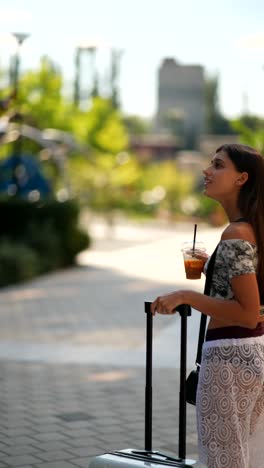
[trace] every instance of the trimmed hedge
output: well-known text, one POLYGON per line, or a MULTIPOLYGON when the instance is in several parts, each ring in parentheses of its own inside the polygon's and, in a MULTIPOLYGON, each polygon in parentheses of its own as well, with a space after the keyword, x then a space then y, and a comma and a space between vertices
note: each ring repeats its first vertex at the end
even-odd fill
POLYGON ((39 273, 39 259, 37 253, 33 250, 25 245, 16 243, 9 242, 8 240, 5 240, 0 243, 0 286, 5 286, 9 284, 31 279, 39 273))
POLYGON ((0 264, 5 265, 0 267, 0 286, 23 280, 44 272, 72 265, 75 263, 76 254, 88 247, 90 243, 90 236, 78 227, 79 216, 79 206, 75 200, 60 202, 53 200, 31 202, 16 198, 0 199, 0 264))

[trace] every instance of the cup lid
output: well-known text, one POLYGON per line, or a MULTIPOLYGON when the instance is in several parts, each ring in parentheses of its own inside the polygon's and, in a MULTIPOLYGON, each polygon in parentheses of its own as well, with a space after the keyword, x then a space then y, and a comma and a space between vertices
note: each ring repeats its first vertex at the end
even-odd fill
MULTIPOLYGON (((185 241, 187 242, 183 242, 181 247, 181 251, 192 250, 193 250, 193 242, 191 241, 185 241)), ((197 250, 205 252, 206 250, 206 248, 205 243, 201 241, 197 241, 196 243, 195 241, 195 251, 197 251, 197 250)))

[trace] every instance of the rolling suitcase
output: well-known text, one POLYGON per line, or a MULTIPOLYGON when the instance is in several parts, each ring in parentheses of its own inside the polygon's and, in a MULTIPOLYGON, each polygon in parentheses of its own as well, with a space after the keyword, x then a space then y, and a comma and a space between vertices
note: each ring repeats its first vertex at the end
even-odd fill
POLYGON ((187 317, 191 315, 191 308, 187 305, 182 305, 176 308, 181 317, 180 381, 179 404, 179 426, 178 455, 177 459, 160 452, 152 450, 152 340, 153 318, 150 310, 151 302, 145 301, 146 323, 146 376, 145 399, 145 446, 144 450, 130 448, 106 453, 95 457, 90 463, 89 468, 131 468, 135 467, 140 468, 164 468, 164 466, 186 468, 191 467, 197 462, 194 460, 186 459, 186 392, 185 388, 186 374, 187 336, 187 317))

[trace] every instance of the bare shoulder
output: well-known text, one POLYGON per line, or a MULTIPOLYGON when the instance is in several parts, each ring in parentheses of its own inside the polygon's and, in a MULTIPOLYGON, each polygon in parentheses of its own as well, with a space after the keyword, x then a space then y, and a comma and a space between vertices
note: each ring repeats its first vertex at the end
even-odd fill
POLYGON ((236 239, 240 239, 245 240, 254 244, 256 244, 256 239, 253 228, 252 227, 249 223, 245 222, 241 222, 237 223, 230 223, 227 227, 222 234, 221 239, 221 240, 236 239))

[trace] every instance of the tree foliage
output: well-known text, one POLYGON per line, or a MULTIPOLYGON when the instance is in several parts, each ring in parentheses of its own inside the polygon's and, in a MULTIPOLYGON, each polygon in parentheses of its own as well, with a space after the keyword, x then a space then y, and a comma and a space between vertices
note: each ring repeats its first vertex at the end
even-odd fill
POLYGON ((18 103, 20 112, 32 125, 41 129, 48 128, 55 128, 63 130, 70 130, 71 126, 70 122, 71 118, 71 106, 64 98, 62 93, 63 81, 60 71, 46 56, 41 59, 39 70, 29 71, 22 75, 19 86, 18 103))
POLYGON ((127 131, 130 135, 142 135, 150 132, 151 124, 149 120, 138 116, 136 115, 125 115, 127 116, 123 116, 123 122, 127 131))
POLYGON ((230 134, 235 133, 229 121, 224 117, 220 111, 219 105, 218 90, 218 85, 219 85, 217 75, 212 77, 208 77, 206 81, 205 91, 206 113, 206 120, 207 132, 210 134, 230 134))
POLYGON ((82 141, 89 144, 96 151, 115 154, 126 149, 128 144, 128 136, 125 128, 122 122, 121 114, 117 109, 113 107, 111 100, 97 97, 92 100, 92 107, 86 111, 75 110, 75 114, 72 123, 72 129, 74 134, 82 141))
POLYGON ((165 162, 153 163, 145 166, 142 176, 141 182, 143 191, 145 191, 146 195, 145 201, 156 205, 157 208, 163 208, 174 214, 180 211, 181 202, 186 195, 190 193, 193 188, 193 176, 189 173, 179 171, 175 162, 176 161, 163 161, 165 162))
POLYGON ((255 148, 263 154, 264 154, 264 119, 259 118, 255 116, 248 115, 244 115, 239 119, 233 120, 232 125, 234 129, 240 136, 241 142, 255 148))

